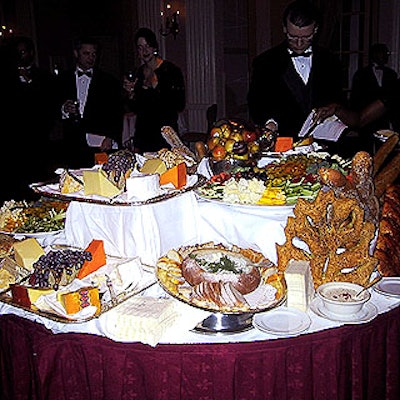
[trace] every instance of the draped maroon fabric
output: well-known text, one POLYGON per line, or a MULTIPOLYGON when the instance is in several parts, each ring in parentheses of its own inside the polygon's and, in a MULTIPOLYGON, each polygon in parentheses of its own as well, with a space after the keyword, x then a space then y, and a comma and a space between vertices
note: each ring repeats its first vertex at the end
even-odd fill
POLYGON ((5 400, 80 400, 85 399, 124 400, 141 399, 174 400, 178 399, 203 400, 252 400, 256 399, 277 400, 343 400, 347 399, 358 400, 398 400, 400 396, 400 306, 390 312, 380 315, 370 323, 336 328, 292 338, 246 343, 177 345, 159 345, 155 348, 139 343, 128 344, 115 342, 109 339, 90 334, 53 334, 41 325, 13 315, 0 316, 0 399, 5 400))

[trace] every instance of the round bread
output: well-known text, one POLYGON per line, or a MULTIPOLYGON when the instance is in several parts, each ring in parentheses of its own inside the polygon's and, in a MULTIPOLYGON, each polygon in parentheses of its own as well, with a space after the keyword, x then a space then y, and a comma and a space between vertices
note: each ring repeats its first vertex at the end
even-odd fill
POLYGON ((183 260, 181 268, 182 270, 182 275, 190 285, 195 286, 203 282, 231 282, 232 286, 242 294, 247 294, 253 291, 259 286, 261 279, 260 271, 257 267, 253 265, 249 259, 238 253, 231 251, 219 249, 200 249, 192 252, 183 260))

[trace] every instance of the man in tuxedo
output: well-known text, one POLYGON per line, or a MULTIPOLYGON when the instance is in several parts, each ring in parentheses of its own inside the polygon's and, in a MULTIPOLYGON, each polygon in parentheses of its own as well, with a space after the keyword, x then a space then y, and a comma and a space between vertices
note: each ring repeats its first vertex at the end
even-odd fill
POLYGON ((253 61, 251 78, 247 100, 251 119, 258 125, 274 131, 278 130, 280 135, 292 137, 297 140, 298 134, 306 118, 315 107, 319 107, 332 102, 339 103, 344 102, 341 65, 339 59, 326 49, 316 45, 314 41, 320 25, 320 13, 311 3, 296 0, 285 9, 283 17, 283 29, 286 39, 280 44, 258 55, 253 61))
POLYGON ((51 144, 50 137, 56 117, 54 85, 54 80, 50 71, 40 67, 35 62, 35 45, 31 38, 23 36, 16 36, 8 39, 1 55, 1 72, 0 76, 2 93, 0 102, 2 129, 2 147, 9 153, 8 157, 3 157, 6 164, 2 170, 8 170, 4 175, 4 187, 0 195, 0 200, 34 200, 38 198, 29 186, 32 182, 37 182, 53 178, 50 161, 51 150, 49 148, 51 144), (9 162, 10 157, 14 157, 18 165, 18 172, 9 162))
MULTIPOLYGON (((371 46, 369 54, 370 61, 368 65, 357 70, 353 77, 350 98, 350 107, 356 111, 360 111, 368 105, 381 97, 385 97, 386 93, 391 90, 397 79, 397 75, 396 71, 386 65, 389 58, 389 49, 384 43, 376 43, 371 46)), ((366 150, 370 150, 373 143, 373 138, 372 134, 378 130, 383 129, 392 129, 396 122, 391 120, 388 114, 366 125, 361 131, 362 140, 366 145, 366 150)))
POLYGON ((110 74, 98 68, 97 63, 99 55, 99 44, 94 38, 85 37, 77 39, 74 45, 74 55, 76 62, 76 68, 61 74, 59 78, 59 102, 62 116, 63 132, 63 166, 73 168, 90 167, 94 165, 94 153, 108 151, 118 148, 122 133, 123 115, 122 86, 118 80, 110 74))

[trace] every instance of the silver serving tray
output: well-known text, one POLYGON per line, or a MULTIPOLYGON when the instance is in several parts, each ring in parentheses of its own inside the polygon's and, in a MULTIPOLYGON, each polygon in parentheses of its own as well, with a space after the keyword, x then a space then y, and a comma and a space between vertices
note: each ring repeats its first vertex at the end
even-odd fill
POLYGON ((197 182, 194 184, 181 189, 172 189, 167 192, 144 201, 130 201, 122 199, 121 194, 115 197, 111 198, 96 196, 96 198, 92 197, 74 194, 63 194, 54 186, 58 184, 58 181, 32 183, 30 186, 33 191, 44 196, 66 201, 76 201, 97 204, 121 206, 136 206, 152 204, 164 201, 182 194, 196 189, 205 184, 207 178, 200 174, 195 174, 197 177, 197 182))

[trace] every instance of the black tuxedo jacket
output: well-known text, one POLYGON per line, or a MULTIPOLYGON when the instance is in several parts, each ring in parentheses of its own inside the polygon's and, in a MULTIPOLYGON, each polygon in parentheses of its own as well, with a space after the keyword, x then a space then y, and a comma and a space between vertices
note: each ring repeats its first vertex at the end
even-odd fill
POLYGON ((332 102, 343 103, 344 99, 342 80, 342 72, 340 60, 326 49, 313 45, 313 53, 312 66, 307 86, 296 71, 287 49, 287 44, 284 42, 279 45, 266 51, 258 56, 253 60, 250 84, 247 98, 250 116, 254 123, 262 126, 270 117, 279 123, 279 132, 281 136, 290 136, 296 138, 305 120, 312 109, 332 102))
MULTIPOLYGON (((66 167, 75 167, 92 166, 94 162, 93 157, 93 153, 99 149, 89 147, 86 142, 86 133, 90 133, 105 136, 111 138, 120 144, 123 124, 123 114, 122 87, 119 81, 111 75, 95 67, 88 91, 87 99, 81 121, 77 123, 67 119, 62 120, 63 128, 63 139, 65 158, 66 167)), ((58 83, 59 95, 58 102, 61 115, 61 106, 69 99, 76 99, 77 94, 75 70, 71 70, 61 75, 58 83)))

